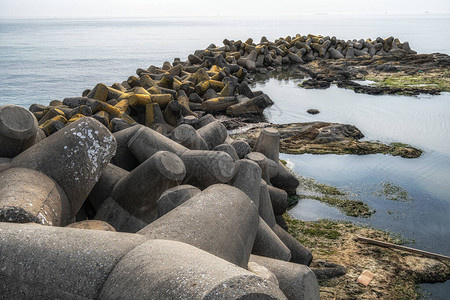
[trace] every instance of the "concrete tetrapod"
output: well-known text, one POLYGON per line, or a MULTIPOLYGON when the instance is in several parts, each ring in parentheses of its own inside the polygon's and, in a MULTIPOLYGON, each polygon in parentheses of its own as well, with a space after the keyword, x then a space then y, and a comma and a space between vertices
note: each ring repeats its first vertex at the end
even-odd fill
POLYGON ((138 246, 123 257, 106 280, 98 299, 191 299, 214 300, 245 299, 287 299, 278 287, 272 281, 264 279, 244 269, 190 245, 178 241, 162 240, 157 239, 148 241, 138 246))
POLYGON ((214 121, 198 129, 197 131, 207 144, 209 149, 211 150, 213 149, 217 146, 224 143, 228 135, 227 129, 226 128, 221 122, 217 121, 214 121))
POLYGON ((33 222, 41 224, 58 226, 67 224, 70 217, 70 208, 66 195, 60 186, 53 180, 44 174, 35 170, 23 168, 10 168, 0 174, 0 222, 13 222, 24 223, 33 222))
POLYGON ((245 157, 245 158, 253 161, 258 164, 258 165, 261 169, 262 173, 262 179, 268 184, 270 184, 270 177, 268 165, 268 160, 264 154, 257 152, 249 152, 245 157))
POLYGON ((208 150, 208 146, 201 136, 199 134, 192 126, 185 124, 181 124, 174 129, 171 134, 171 139, 187 148, 191 150, 208 150))
POLYGON ((251 152, 251 148, 247 142, 242 140, 236 140, 231 143, 231 144, 235 149, 237 153, 239 158, 242 159, 249 153, 251 152))
POLYGON ((163 240, 148 240, 142 235, 93 230, 45 226, 25 224, 0 223, 0 292, 3 298, 10 299, 287 299, 276 285, 250 272, 197 248, 180 242, 163 240), (61 241, 64 241, 64 248, 61 248, 61 241))
POLYGON ((291 257, 291 253, 289 249, 281 240, 272 230, 262 218, 260 217, 259 225, 257 233, 254 244, 252 250, 252 254, 260 255, 262 256, 269 257, 286 261, 290 261, 291 257))
POLYGON ((255 262, 251 262, 251 260, 248 264, 248 268, 247 268, 250 272, 254 273, 259 276, 267 280, 271 281, 278 286, 279 286, 279 284, 278 280, 274 274, 265 267, 260 265, 255 262))
POLYGON ((251 255, 250 260, 251 262, 255 262, 265 267, 275 275, 279 282, 279 286, 288 299, 293 300, 319 300, 320 298, 318 281, 316 277, 309 267, 302 265, 256 255, 251 255))
POLYGON ((299 184, 298 180, 279 160, 279 153, 280 135, 278 131, 274 128, 269 127, 262 130, 257 140, 253 149, 254 152, 258 152, 263 154, 267 157, 268 161, 267 163, 268 175, 265 177, 263 172, 263 179, 267 178, 267 176, 270 178, 270 183, 274 186, 278 188, 282 189, 289 193, 294 193, 299 184), (273 162, 277 163, 276 164, 276 170, 273 162))
POLYGON ((81 118, 16 156, 11 163, 11 167, 28 168, 41 172, 52 179, 56 181, 65 193, 69 202, 70 208, 69 219, 75 216, 98 180, 104 167, 107 165, 114 154, 116 149, 116 141, 108 129, 92 118, 81 118))
POLYGON ((111 162, 125 170, 130 171, 134 169, 140 162, 133 156, 128 147, 128 143, 131 138, 135 135, 137 131, 143 127, 142 125, 136 125, 126 129, 116 132, 112 135, 116 138, 117 144, 117 149, 116 153, 112 159, 111 162))
POLYGON ((258 228, 259 220, 257 208, 247 195, 238 189, 224 184, 218 184, 211 186, 160 218, 138 232, 152 239, 164 239, 175 240, 189 244, 199 248, 239 266, 246 268, 258 228))
POLYGON ((84 229, 94 230, 111 231, 116 232, 115 228, 113 227, 108 223, 104 221, 98 220, 84 220, 86 221, 82 221, 70 224, 65 227, 69 228, 73 228, 84 229))
POLYGON ((239 160, 239 158, 235 149, 231 144, 225 143, 223 144, 221 144, 215 147, 213 150, 217 151, 221 151, 225 152, 230 155, 230 156, 235 162, 239 160))
POLYGON ((0 223, 0 295, 6 299, 97 299, 102 288, 109 274, 124 255, 140 244, 146 241, 145 237, 139 235, 95 230, 88 230, 26 224, 0 223))
POLYGON ((201 192, 201 190, 193 186, 189 185, 181 185, 169 189, 164 192, 157 201, 158 217, 160 217, 164 215, 191 198, 201 192))
POLYGON ((276 223, 275 217, 272 205, 268 188, 268 185, 263 181, 265 180, 261 180, 260 183, 260 189, 259 208, 258 208, 260 216, 261 216, 270 228, 273 228, 276 223))
POLYGON ((143 228, 149 224, 137 218, 131 214, 119 205, 113 198, 109 197, 104 201, 98 209, 94 219, 101 220, 108 223, 118 231, 123 232, 135 233, 143 228))
POLYGON ((254 203, 257 208, 259 208, 260 198, 261 172, 260 167, 254 162, 250 160, 246 159, 240 159, 235 164, 236 172, 233 178, 230 182, 230 184, 244 192, 254 203))
POLYGON ((302 264, 309 266, 311 264, 313 257, 311 251, 305 247, 296 239, 286 231, 277 224, 276 224, 271 228, 275 233, 291 251, 291 259, 290 261, 295 263, 302 264))
POLYGON ((260 133, 256 142, 253 148, 253 152, 258 152, 264 154, 267 158, 277 162, 279 161, 279 153, 280 135, 278 131, 274 128, 267 127, 263 129, 260 133))
POLYGON ((194 126, 195 129, 198 129, 203 127, 217 120, 215 118, 214 116, 210 114, 207 114, 205 115, 199 119, 197 121, 194 126))
POLYGON ((295 194, 299 183, 298 179, 279 161, 277 161, 278 171, 278 173, 273 177, 270 180, 273 186, 284 190, 289 194, 295 194))
POLYGON ((273 209, 275 215, 281 215, 285 213, 287 209, 288 204, 287 197, 287 193, 283 190, 272 186, 268 186, 269 193, 273 209))
POLYGON ((233 178, 235 170, 235 164, 232 158, 226 153, 222 151, 189 150, 179 156, 186 166, 186 176, 182 184, 189 184, 197 187, 203 189, 211 185, 218 183, 227 183, 233 178))
POLYGON ((178 156, 168 151, 158 151, 126 176, 121 179, 116 185, 112 193, 112 198, 121 206, 131 214, 144 222, 149 223, 157 219, 158 215, 157 208, 157 201, 161 194, 168 189, 180 184, 186 174, 186 170, 184 164, 178 156))
POLYGON ((274 161, 271 159, 267 159, 267 165, 269 176, 270 179, 274 178, 278 173, 278 164, 274 161))
POLYGON ((7 157, 12 158, 24 150, 32 146, 36 141, 36 137, 38 130, 38 122, 34 115, 29 111, 19 106, 11 105, 0 106, 0 157, 7 157))
POLYGON ((97 210, 98 210, 103 201, 107 199, 111 194, 113 190, 116 185, 121 179, 129 174, 129 172, 113 164, 109 163, 103 170, 100 177, 98 181, 93 188, 88 197, 90 204, 97 210))
POLYGON ((137 158, 139 162, 143 162, 154 154, 159 151, 168 151, 176 154, 179 156, 183 153, 188 150, 187 148, 174 141, 155 131, 147 127, 142 126, 134 135, 128 142, 128 147, 132 154, 137 158))

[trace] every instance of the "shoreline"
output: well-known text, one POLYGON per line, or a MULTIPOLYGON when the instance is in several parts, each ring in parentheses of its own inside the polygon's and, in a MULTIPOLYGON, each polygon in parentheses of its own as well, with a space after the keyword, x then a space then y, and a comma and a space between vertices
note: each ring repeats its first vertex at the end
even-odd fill
POLYGON ((362 243, 355 240, 355 235, 361 235, 383 241, 399 244, 403 244, 403 240, 394 234, 373 228, 355 225, 351 222, 327 220, 313 221, 301 221, 293 219, 287 213, 284 217, 288 225, 290 233, 300 241, 312 249, 317 265, 312 264, 310 268, 328 263, 334 263, 346 266, 346 274, 340 277, 319 279, 321 299, 355 299, 355 297, 364 297, 364 299, 413 299, 421 299, 422 295, 419 287, 419 283, 444 282, 450 279, 450 263, 416 255, 407 252, 379 247, 362 243), (356 279, 364 270, 368 270, 375 274, 374 280, 366 287, 357 283, 356 279))
MULTIPOLYGON (((116 83, 110 87, 98 83, 94 88, 83 93, 83 97, 67 98, 62 101, 53 101, 49 107, 35 105, 30 109, 39 120, 41 130, 48 136, 56 133, 67 125, 82 119, 86 112, 104 125, 112 132, 119 132, 139 123, 147 126, 166 136, 180 125, 195 121, 199 114, 205 116, 209 113, 225 112, 233 118, 240 115, 259 114, 273 102, 267 95, 250 89, 247 74, 253 71, 264 72, 266 59, 276 65, 299 63, 302 58, 298 53, 315 56, 307 50, 303 51, 295 45, 299 51, 295 53, 287 48, 285 39, 280 43, 285 47, 271 46, 277 48, 272 52, 265 50, 264 46, 254 45, 251 40, 239 44, 248 55, 235 54, 223 56, 229 46, 230 54, 235 41, 224 41, 225 47, 210 47, 190 55, 187 63, 176 59, 173 64, 166 62, 161 69, 153 66, 148 69, 137 69, 138 77, 132 76, 122 83, 116 83), (257 68, 258 59, 263 67, 257 68)), ((332 44, 331 39, 322 39, 323 37, 311 36, 312 44, 317 44, 318 54, 325 56, 323 44, 332 44)), ((320 133, 310 132, 321 128, 341 125, 328 123, 317 127, 309 126, 304 134, 316 138, 320 133)), ((388 45, 387 49, 396 53, 406 54, 411 51, 388 45)), ((411 149, 406 145, 398 145, 408 152, 419 151, 418 157, 421 153, 419 149, 411 149)), ((396 43, 393 38, 388 38, 383 45, 396 43)), ((325 140, 320 144, 330 143, 330 136, 321 137, 325 140)), ((342 141, 343 137, 333 137, 332 142, 342 141)), ((286 145, 281 144, 282 150, 288 151, 286 145)), ((382 151, 394 153, 386 149, 382 151)), ((365 148, 358 145, 357 149, 365 148)), ((297 42, 301 43, 301 36, 297 42)))

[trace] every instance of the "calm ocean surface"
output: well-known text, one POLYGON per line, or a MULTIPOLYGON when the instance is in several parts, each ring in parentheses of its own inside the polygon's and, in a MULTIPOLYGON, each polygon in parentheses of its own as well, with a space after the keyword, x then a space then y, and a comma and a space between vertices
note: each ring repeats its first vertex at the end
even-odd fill
MULTIPOLYGON (((81 95, 82 91, 100 82, 107 84, 124 81, 139 68, 146 68, 153 64, 159 66, 166 60, 172 61, 176 57, 184 59, 196 49, 203 49, 213 42, 219 46, 224 38, 237 40, 251 37, 257 42, 263 35, 272 40, 282 36, 311 33, 334 36, 342 39, 387 37, 392 35, 410 43, 412 48, 420 53, 450 53, 450 15, 440 14, 394 15, 321 15, 276 18, 179 18, 72 20, 0 20, 0 104, 17 104, 27 108, 34 103, 48 104, 52 100, 81 95)), ((404 142, 426 150, 420 159, 407 159, 382 155, 354 156, 283 155, 297 173, 343 188, 378 211, 372 219, 345 218, 339 211, 316 202, 305 200, 292 210, 291 214, 301 219, 310 220, 321 218, 349 219, 356 222, 399 233, 415 242, 414 247, 450 255, 450 95, 409 97, 361 95, 334 87, 323 91, 299 89, 294 81, 280 81, 273 78, 255 87, 268 93, 276 104, 265 113, 268 120, 275 123, 305 122, 317 120, 353 124, 363 132, 368 140, 379 140, 385 142, 404 142), (389 182, 406 190, 411 198, 410 202, 395 202, 375 195, 383 182, 389 182), (307 108, 317 108, 322 112, 314 117, 306 113, 307 108)), ((432 293, 431 299, 445 299, 450 293, 450 281, 443 284, 423 285, 424 291, 432 293)))

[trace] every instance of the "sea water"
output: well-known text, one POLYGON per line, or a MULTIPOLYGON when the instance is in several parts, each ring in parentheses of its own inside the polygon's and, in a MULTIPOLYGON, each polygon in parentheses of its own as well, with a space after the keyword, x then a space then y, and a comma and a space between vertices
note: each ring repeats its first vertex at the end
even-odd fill
MULTIPOLYGON (((220 17, 153 18, 143 19, 0 20, 0 104, 16 104, 27 108, 34 103, 47 104, 52 100, 76 96, 100 82, 110 85, 115 82, 120 82, 135 74, 136 68, 146 68, 151 65, 161 66, 164 61, 171 61, 176 57, 183 59, 197 49, 203 49, 213 42, 219 46, 224 38, 245 40, 251 36, 257 43, 263 35, 270 40, 289 35, 313 33, 334 36, 343 39, 353 39, 395 36, 402 41, 409 41, 411 48, 421 53, 450 53, 450 14, 349 15, 315 14, 297 16, 248 18, 220 17)), ((395 96, 371 96, 358 94, 332 86, 326 90, 304 90, 296 86, 297 82, 271 79, 255 87, 268 93, 276 104, 266 112, 266 118, 275 123, 322 121, 355 124, 365 135, 367 140, 408 143, 425 151, 420 159, 407 159, 380 154, 363 156, 313 155, 282 155, 282 159, 287 159, 297 173, 343 188, 378 211, 371 219, 347 218, 337 210, 319 203, 304 201, 291 211, 294 216, 305 219, 329 218, 346 219, 403 234, 407 238, 414 239, 416 247, 450 255, 450 146, 450 95, 409 97, 395 96), (374 194, 383 182, 389 182, 406 190, 411 200, 406 202, 394 202, 374 194), (307 108, 317 108, 322 112, 314 117, 306 113, 307 108)), ((434 299, 444 299, 450 292, 450 283, 423 285, 426 291, 431 291, 434 299)))

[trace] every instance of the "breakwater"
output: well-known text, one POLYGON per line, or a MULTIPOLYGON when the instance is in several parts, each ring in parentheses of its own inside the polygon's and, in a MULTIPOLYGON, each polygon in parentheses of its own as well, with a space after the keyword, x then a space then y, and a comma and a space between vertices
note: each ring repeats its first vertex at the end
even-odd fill
MULTIPOLYGON (((272 102, 267 95, 252 91, 246 81, 246 73, 264 69, 255 66, 260 54, 251 47, 232 55, 236 42, 225 41, 225 48, 212 47, 190 55, 187 62, 165 63, 162 68, 140 69, 125 82, 111 86, 99 84, 79 97, 50 102, 50 106, 32 105, 29 111, 15 106, 3 106, 0 111, 2 148, 0 169, 1 221, 22 223, 33 222, 51 226, 2 224, 1 238, 2 292, 9 297, 27 296, 104 298, 144 296, 156 298, 223 298, 264 297, 268 299, 300 298, 309 299, 318 297, 317 281, 308 266, 312 259, 311 253, 284 230, 281 215, 287 208, 287 193, 295 192, 298 182, 279 161, 279 133, 272 129, 263 130, 253 149, 245 142, 230 139, 224 126, 207 112, 224 112, 232 116, 260 112, 272 102), (115 230, 100 221, 106 221, 121 233, 81 230, 76 227, 115 230), (88 284, 74 285, 70 278, 88 276, 88 284), (77 215, 94 221, 74 222, 77 215), (59 228, 68 225, 73 228, 59 228)), ((275 54, 273 65, 295 63, 286 51, 279 55, 275 54)))

